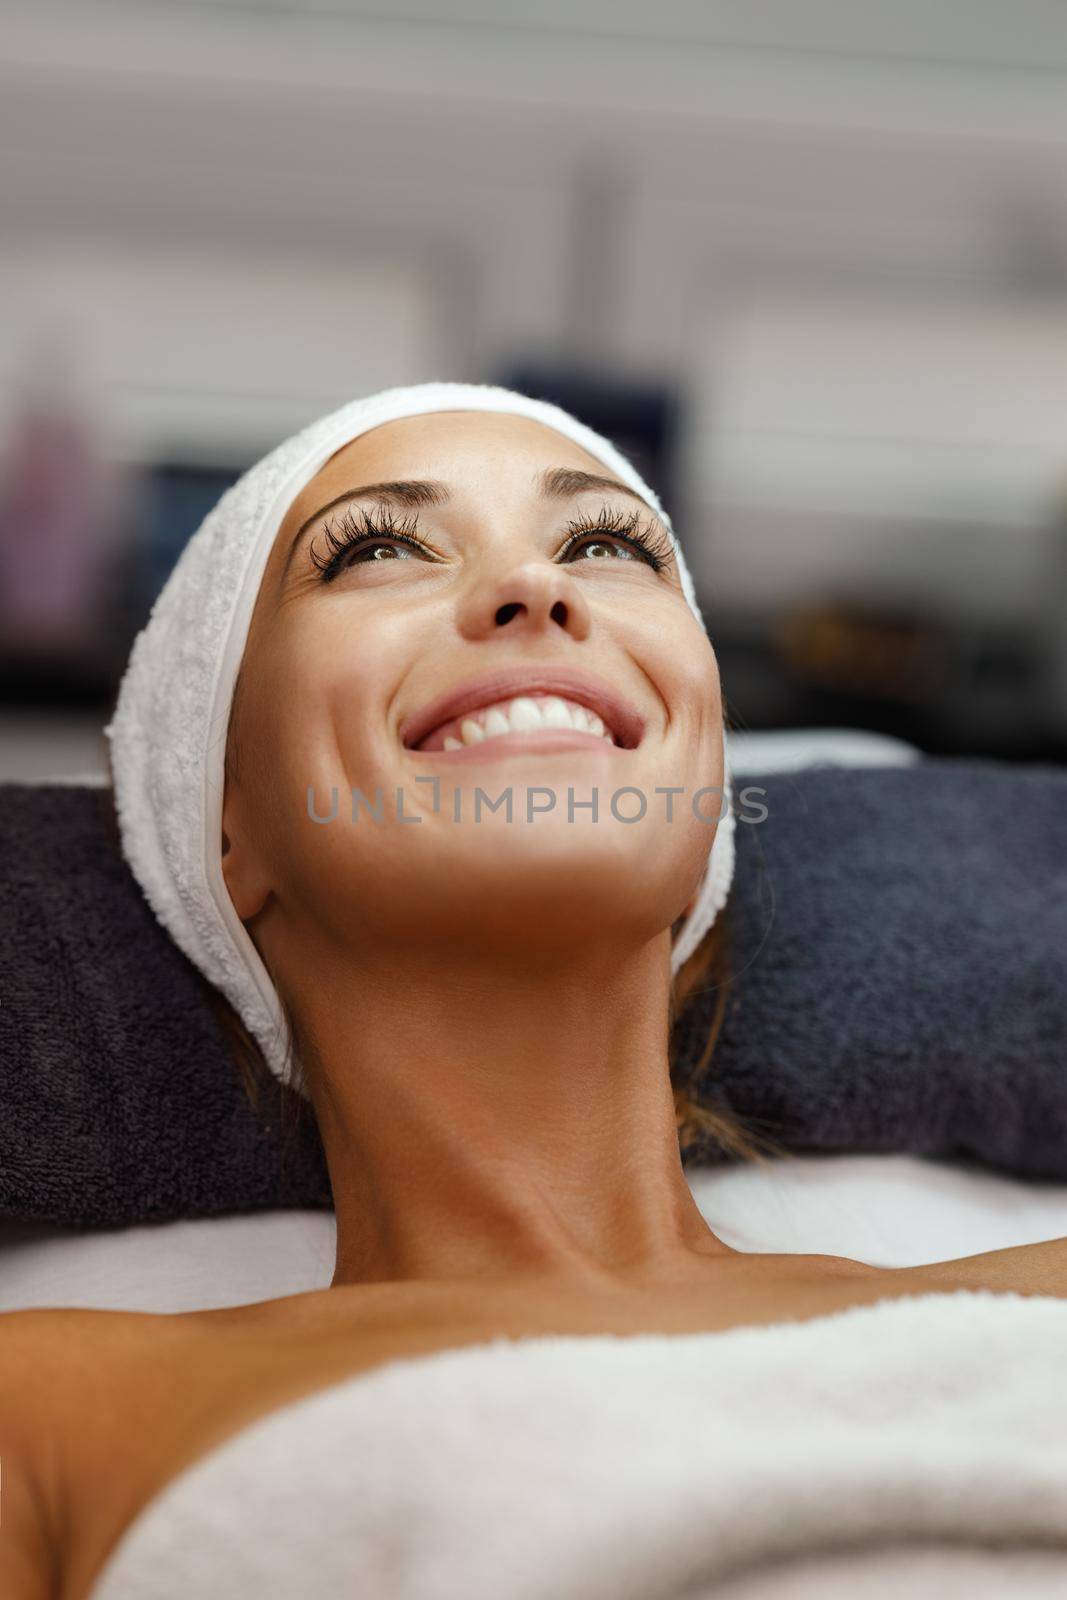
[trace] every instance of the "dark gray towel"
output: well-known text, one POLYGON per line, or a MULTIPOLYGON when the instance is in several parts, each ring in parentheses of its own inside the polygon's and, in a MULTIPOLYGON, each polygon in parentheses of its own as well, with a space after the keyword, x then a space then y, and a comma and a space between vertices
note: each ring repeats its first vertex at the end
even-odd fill
MULTIPOLYGON (((700 1098, 728 1108, 787 1148, 799 1151, 891 1151, 961 1158, 1019 1175, 1067 1180, 1067 770, 945 758, 892 769, 825 768, 736 780, 738 863, 730 904, 734 955, 726 1018, 700 1098), (747 823, 757 805, 768 807, 765 821, 747 823)), ((161 929, 122 859, 106 821, 104 792, 83 787, 0 785, 0 1216, 100 1227, 283 1206, 330 1206, 331 1196, 321 1145, 310 1116, 297 1120, 292 1142, 280 1138, 281 1119, 304 1103, 270 1079, 258 1118, 250 1107, 202 978, 161 929)), ((678 1021, 675 1042, 687 1061, 699 1058, 716 998, 713 990, 694 999, 678 1021)), ((713 1146, 700 1145, 686 1161, 724 1159, 713 1146)))
MULTIPOLYGON (((1020 1176, 1067 1180, 1067 769, 955 758, 928 758, 914 765, 887 769, 812 768, 796 774, 737 779, 738 860, 732 896, 734 968, 723 1025, 701 1101, 723 1104, 794 1152, 903 1152, 979 1164, 1020 1176), (741 819, 758 804, 769 808, 765 822, 747 826, 741 819)), ((680 1045, 695 1054, 705 1019, 698 1010, 679 1020, 680 1045)))
POLYGON ((210 986, 159 925, 124 860, 109 825, 108 792, 85 787, 3 785, 0 799, 0 1215, 94 1228, 281 1206, 329 1206, 332 1202, 321 1144, 309 1118, 298 1125, 300 1140, 281 1145, 277 1133, 283 1101, 300 1099, 271 1078, 262 1123, 252 1110, 209 999, 210 986))

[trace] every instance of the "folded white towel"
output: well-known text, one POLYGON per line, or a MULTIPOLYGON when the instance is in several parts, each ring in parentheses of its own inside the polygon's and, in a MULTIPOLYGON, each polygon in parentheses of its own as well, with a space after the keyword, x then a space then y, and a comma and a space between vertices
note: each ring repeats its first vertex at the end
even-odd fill
MULTIPOLYGON (((375 426, 407 416, 450 409, 515 413, 545 424, 581 446, 645 498, 673 534, 659 499, 615 446, 558 407, 496 386, 443 382, 391 389, 350 403, 310 424, 262 458, 222 495, 185 548, 133 645, 114 715, 107 728, 123 852, 152 910, 184 953, 235 1006, 277 1076, 302 1088, 288 1073, 284 1024, 277 993, 252 940, 235 912, 222 872, 221 843, 225 749, 231 701, 260 581, 278 529, 293 499, 338 449, 375 426)), ((734 866, 734 827, 728 757, 725 751, 724 803, 697 901, 672 946, 673 971, 693 952, 727 898, 734 866)), ((676 558, 686 600, 704 626, 686 563, 676 539, 676 558)))
MULTIPOLYGON (((911 1555, 913 1576, 930 1546, 978 1559, 987 1545, 1010 1547, 1036 1583, 1053 1570, 1039 1558, 1056 1553, 1055 1580, 1067 1578, 1067 1301, 1046 1297, 961 1291, 887 1300, 804 1322, 685 1335, 535 1337, 398 1360, 279 1408, 222 1444, 171 1483, 128 1529, 93 1590, 92 1600, 219 1600, 571 1600, 704 1600, 708 1596, 779 1593, 758 1576, 771 1564, 802 1583, 804 1563, 896 1550, 911 1555)), ((908 1595, 942 1596, 934 1587, 906 1587, 908 1595)), ((1037 1587, 1022 1593, 1067 1594, 1067 1588, 1037 1587)))

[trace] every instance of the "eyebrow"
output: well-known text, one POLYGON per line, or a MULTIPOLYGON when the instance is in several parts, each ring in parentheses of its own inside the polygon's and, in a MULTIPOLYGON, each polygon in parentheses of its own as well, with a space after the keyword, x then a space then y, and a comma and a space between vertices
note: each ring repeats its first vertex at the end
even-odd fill
MULTIPOLYGON (((409 509, 449 503, 451 495, 447 485, 439 480, 389 480, 344 491, 306 519, 295 533, 278 582, 284 582, 299 545, 307 531, 316 521, 340 504, 361 499, 372 499, 395 507, 409 509)), ((534 483, 542 500, 565 500, 588 490, 598 490, 622 493, 636 500, 651 512, 652 508, 642 495, 618 479, 573 468, 560 467, 547 469, 535 475, 534 483)))

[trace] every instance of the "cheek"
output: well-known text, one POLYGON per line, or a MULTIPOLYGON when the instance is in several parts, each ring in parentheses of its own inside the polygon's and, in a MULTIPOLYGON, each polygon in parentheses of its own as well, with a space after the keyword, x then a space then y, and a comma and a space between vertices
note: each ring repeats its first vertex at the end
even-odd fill
POLYGON ((695 620, 691 619, 683 657, 687 671, 687 682, 690 692, 699 708, 702 721, 708 722, 715 728, 721 727, 722 707, 722 689, 717 658, 709 638, 695 620))
POLYGON ((657 654, 649 663, 649 671, 654 675, 670 715, 672 730, 684 744, 684 759, 700 771, 706 771, 710 760, 719 761, 723 723, 722 688, 717 659, 708 636, 687 608, 685 618, 672 617, 670 628, 662 630, 657 654), (663 639, 669 640, 669 649, 663 646, 663 639))
MULTIPOLYGON (((350 811, 352 791, 360 791, 368 807, 378 805, 379 790, 387 812, 395 808, 395 786, 406 778, 406 765, 392 728, 397 690, 411 670, 412 630, 407 619, 375 616, 370 608, 352 604, 349 597, 339 596, 336 603, 315 608, 314 629, 305 627, 278 643, 267 679, 265 734, 274 751, 274 809, 279 822, 296 825, 301 838, 311 827, 312 854, 329 861, 383 848, 383 828, 376 824, 366 842, 358 828, 315 825, 308 815, 328 816, 337 805, 346 816, 350 811)), ((409 805, 417 806, 423 790, 416 785, 409 805)))
POLYGON ((706 772, 710 765, 721 767, 724 724, 722 688, 717 661, 710 645, 706 641, 702 647, 698 646, 679 666, 677 682, 675 686, 676 704, 690 763, 699 772, 706 772))
POLYGON ((680 833, 685 842, 680 847, 694 869, 701 869, 724 811, 724 737, 721 684, 714 652, 706 641, 688 656, 677 689, 679 783, 686 790, 679 800, 680 833))
POLYGON ((284 817, 306 809, 307 786, 340 782, 337 749, 339 715, 352 695, 352 672, 345 673, 343 652, 327 630, 280 633, 256 654, 254 671, 242 687, 240 746, 248 755, 248 769, 269 798, 272 810, 284 817))
POLYGON ((649 788, 649 813, 661 822, 645 835, 649 879, 686 885, 690 893, 702 872, 723 807, 723 726, 722 689, 718 664, 710 639, 688 608, 673 607, 633 644, 634 657, 663 702, 663 739, 651 741, 639 782, 649 788), (678 789, 668 812, 666 797, 656 793, 656 785, 670 785, 678 789))

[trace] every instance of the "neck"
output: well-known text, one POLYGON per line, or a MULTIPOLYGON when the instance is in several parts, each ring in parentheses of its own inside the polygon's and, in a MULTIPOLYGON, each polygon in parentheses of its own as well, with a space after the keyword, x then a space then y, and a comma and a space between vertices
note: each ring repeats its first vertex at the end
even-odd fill
POLYGON ((549 1280, 583 1286, 649 1286, 698 1279, 710 1260, 735 1254, 712 1233, 695 1204, 681 1164, 668 1058, 669 946, 665 935, 634 950, 506 966, 460 950, 413 952, 356 971, 339 955, 316 959, 315 977, 300 975, 297 1035, 329 1168, 337 1218, 337 1257, 333 1286, 399 1280, 549 1280))

